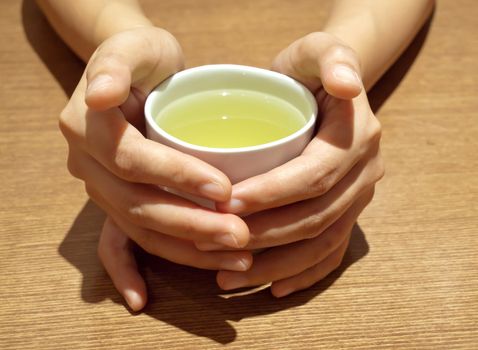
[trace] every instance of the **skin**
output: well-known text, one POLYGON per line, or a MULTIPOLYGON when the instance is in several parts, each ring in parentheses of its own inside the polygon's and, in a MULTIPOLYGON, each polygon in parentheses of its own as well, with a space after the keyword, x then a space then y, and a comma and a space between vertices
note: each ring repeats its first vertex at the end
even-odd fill
POLYGON ((317 134, 300 156, 269 172, 246 180, 233 186, 223 173, 201 161, 144 138, 144 124, 142 113, 145 97, 162 80, 184 67, 181 49, 174 37, 165 30, 152 26, 136 1, 125 0, 95 1, 37 0, 40 6, 53 26, 72 49, 89 63, 73 95, 60 116, 60 127, 69 145, 68 167, 71 173, 85 182, 85 188, 92 199, 108 213, 99 242, 98 254, 115 285, 133 311, 143 308, 147 299, 145 282, 138 272, 132 249, 133 242, 148 252, 177 263, 218 271, 217 282, 225 290, 272 282, 271 289, 274 296, 281 297, 313 285, 339 266, 347 247, 353 225, 362 211, 372 199, 376 182, 384 175, 384 169, 379 149, 381 128, 367 101, 366 90, 372 86, 407 46, 432 11, 434 1, 420 0, 383 1, 379 0, 336 0, 323 31, 312 33, 292 43, 273 60, 272 69, 291 76, 305 84, 316 95, 320 111, 320 126, 317 134), (210 211, 162 190, 160 186, 166 186, 217 201, 217 211, 210 211), (270 248, 254 256, 253 263, 251 249, 270 248))

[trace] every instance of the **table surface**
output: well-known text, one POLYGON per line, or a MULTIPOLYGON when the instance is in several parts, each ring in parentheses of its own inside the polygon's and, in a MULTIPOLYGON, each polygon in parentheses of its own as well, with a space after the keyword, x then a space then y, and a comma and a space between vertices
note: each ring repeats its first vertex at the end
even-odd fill
MULTIPOLYGON (((478 34, 478 5, 473 0, 439 1, 432 21, 369 95, 383 127, 383 152, 388 173, 378 186, 375 199, 360 218, 342 268, 312 288, 277 301, 265 290, 249 296, 225 299, 214 284, 214 273, 178 266, 153 257, 140 257, 151 299, 144 312, 133 316, 125 307, 96 258, 96 244, 104 215, 85 195, 82 183, 69 175, 65 166, 67 147, 57 127, 57 118, 85 66, 60 42, 32 1, 0 1, 0 30, 3 38, 0 50, 0 310, 0 349, 127 349, 136 348, 187 349, 293 349, 476 348, 478 344, 478 34)), ((211 63, 235 63, 267 67, 275 54, 293 40, 320 27, 331 1, 221 0, 152 0, 143 2, 152 19, 175 34, 183 46, 189 66, 211 63)))

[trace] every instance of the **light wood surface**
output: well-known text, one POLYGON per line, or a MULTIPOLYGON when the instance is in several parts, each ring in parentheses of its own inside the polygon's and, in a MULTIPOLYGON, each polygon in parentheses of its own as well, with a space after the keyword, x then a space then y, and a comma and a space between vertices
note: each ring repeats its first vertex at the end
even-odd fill
MULTIPOLYGON (((178 266, 149 256, 141 256, 142 269, 149 285, 150 301, 144 312, 134 316, 128 312, 96 258, 96 244, 104 215, 85 196, 82 184, 68 175, 65 164, 67 147, 57 127, 57 118, 84 67, 54 34, 32 1, 0 1, 0 165, 0 349, 217 349, 389 349, 478 349, 478 25, 478 5, 474 0, 439 1, 432 22, 370 95, 384 129, 382 148, 388 172, 378 186, 375 199, 361 217, 342 268, 311 289, 280 300, 272 298, 267 289, 254 295, 226 300, 214 284, 214 273, 178 266)), ((211 63, 237 63, 267 67, 276 53, 294 39, 318 29, 330 5, 329 1, 225 0, 152 0, 143 2, 154 21, 170 30, 181 41, 190 66, 211 63)))

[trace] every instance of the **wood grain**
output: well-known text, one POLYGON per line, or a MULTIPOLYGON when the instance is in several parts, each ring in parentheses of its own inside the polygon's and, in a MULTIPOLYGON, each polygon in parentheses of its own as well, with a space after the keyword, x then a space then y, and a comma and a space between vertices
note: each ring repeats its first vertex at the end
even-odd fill
MULTIPOLYGON (((104 214, 86 198, 82 184, 67 173, 65 165, 67 147, 57 127, 57 118, 84 67, 54 34, 32 1, 0 1, 0 30, 3 40, 0 49, 0 270, 0 349, 112 349, 149 348, 172 349, 390 349, 476 349, 478 345, 478 100, 478 35, 476 23, 478 5, 472 0, 439 1, 430 26, 369 95, 384 128, 382 148, 388 172, 379 185, 374 200, 361 217, 342 268, 311 289, 277 301, 265 290, 249 296, 225 300, 215 285, 213 273, 191 269, 141 255, 141 263, 152 297, 144 313, 130 315, 96 258, 96 244, 104 214)), ((188 66, 226 62, 268 67, 275 54, 299 36, 318 29, 330 5, 330 1, 218 0, 143 1, 148 14, 178 37, 186 53, 188 66)))

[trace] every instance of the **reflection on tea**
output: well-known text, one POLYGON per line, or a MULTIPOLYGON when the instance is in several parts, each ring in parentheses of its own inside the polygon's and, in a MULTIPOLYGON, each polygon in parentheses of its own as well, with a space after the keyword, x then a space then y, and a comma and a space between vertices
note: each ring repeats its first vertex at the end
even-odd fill
POLYGON ((267 93, 249 90, 229 89, 225 90, 212 90, 199 92, 180 98, 164 107, 155 118, 159 126, 172 136, 189 143, 202 146, 216 148, 233 148, 253 146, 267 143, 278 140, 294 133, 305 125, 306 121, 302 113, 290 103, 267 93))

